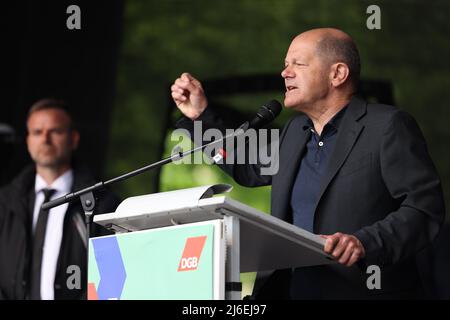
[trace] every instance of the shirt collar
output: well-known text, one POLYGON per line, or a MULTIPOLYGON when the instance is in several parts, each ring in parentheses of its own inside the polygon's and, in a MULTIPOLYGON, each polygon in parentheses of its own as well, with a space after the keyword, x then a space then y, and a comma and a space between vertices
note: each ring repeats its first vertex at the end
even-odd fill
MULTIPOLYGON (((339 126, 343 116, 348 107, 348 105, 346 105, 336 114, 329 121, 324 127, 325 129, 325 126, 331 126, 337 130, 339 126)), ((312 120, 308 117, 307 116, 303 125, 303 130, 308 130, 314 129, 314 126, 312 120)))
POLYGON ((73 171, 74 170, 70 169, 56 179, 52 184, 48 185, 42 177, 38 174, 36 174, 35 185, 35 192, 37 193, 41 191, 46 188, 54 189, 59 193, 69 193, 71 190, 72 185, 73 181, 73 171))

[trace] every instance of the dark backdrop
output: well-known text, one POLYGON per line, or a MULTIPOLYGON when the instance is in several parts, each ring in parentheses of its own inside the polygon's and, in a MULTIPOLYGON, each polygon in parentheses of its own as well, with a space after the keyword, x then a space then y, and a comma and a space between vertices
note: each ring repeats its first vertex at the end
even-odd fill
POLYGON ((97 1, 45 1, 21 0, 2 3, 0 12, 1 32, 0 68, 1 72, 1 96, 0 123, 6 124, 15 131, 14 135, 3 133, 1 139, 2 147, 0 184, 5 183, 21 169, 24 164, 30 161, 26 151, 25 138, 25 119, 29 106, 38 99, 46 97, 58 97, 66 100, 81 133, 81 143, 76 157, 92 168, 95 174, 102 175, 108 141, 110 113, 113 103, 118 55, 121 36, 123 9, 123 0, 97 1), (66 8, 72 4, 79 5, 81 9, 81 30, 69 30, 66 26, 66 20, 71 15, 66 13, 66 8))

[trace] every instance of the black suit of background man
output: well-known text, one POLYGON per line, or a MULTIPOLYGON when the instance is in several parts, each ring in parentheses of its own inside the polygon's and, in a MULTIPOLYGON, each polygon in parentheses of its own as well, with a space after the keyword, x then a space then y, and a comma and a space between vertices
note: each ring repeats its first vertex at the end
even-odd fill
MULTIPOLYGON (((84 222, 84 213, 79 201, 70 204, 66 211, 50 210, 45 230, 47 242, 35 246, 38 228, 33 231, 33 217, 38 208, 37 197, 42 190, 36 190, 38 177, 47 186, 43 189, 51 189, 54 182, 62 181, 64 177, 71 176, 73 180, 68 179, 60 192, 65 190, 76 191, 96 183, 89 171, 73 163, 72 154, 77 148, 80 137, 78 131, 74 128, 71 117, 67 110, 63 101, 52 99, 41 99, 30 108, 27 121, 27 146, 34 165, 27 167, 9 184, 0 189, 0 299, 82 299, 86 298, 87 271, 86 229, 84 222), (39 259, 31 259, 41 250, 45 251, 45 243, 50 246, 55 246, 57 239, 51 237, 57 233, 46 233, 52 228, 62 228, 55 231, 62 235, 59 251, 47 249, 48 255, 39 259), (52 274, 52 270, 56 270, 54 282, 50 277, 41 278, 41 272, 44 260, 50 255, 52 259, 46 260, 46 274, 52 274), (50 215, 65 213, 62 225, 50 223, 50 215), (46 296, 42 298, 42 286, 43 284, 46 296), (42 261, 41 266, 36 269, 37 262, 42 261), (81 279, 71 278, 77 276, 81 279)), ((95 213, 113 212, 119 203, 118 198, 107 192, 98 202, 95 213)))

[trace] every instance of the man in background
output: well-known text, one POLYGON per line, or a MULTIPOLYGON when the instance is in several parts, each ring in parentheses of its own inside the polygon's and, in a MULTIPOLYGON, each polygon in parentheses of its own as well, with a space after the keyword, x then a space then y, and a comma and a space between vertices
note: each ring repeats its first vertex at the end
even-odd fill
MULTIPOLYGON (((43 99, 38 101, 30 108, 27 120, 27 147, 34 164, 26 167, 10 184, 0 189, 0 299, 31 299, 35 300, 70 299, 82 299, 86 297, 87 268, 86 229, 84 222, 84 212, 79 201, 69 204, 64 204, 46 211, 40 209, 43 203, 88 186, 96 182, 88 171, 73 162, 72 155, 79 145, 80 134, 74 127, 72 118, 62 101, 54 99, 43 99), (82 279, 74 279, 69 277, 76 275, 77 270, 82 279)), ((107 193, 101 197, 97 204, 96 212, 101 213, 114 211, 119 202, 113 195, 107 193)))

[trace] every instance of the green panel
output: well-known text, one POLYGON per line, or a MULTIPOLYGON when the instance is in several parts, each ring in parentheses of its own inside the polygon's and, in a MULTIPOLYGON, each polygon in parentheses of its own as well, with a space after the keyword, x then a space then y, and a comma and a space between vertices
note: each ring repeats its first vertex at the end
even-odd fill
POLYGON ((212 225, 189 227, 173 227, 118 235, 118 241, 125 267, 127 277, 121 299, 213 299, 213 235, 214 229, 212 225), (178 266, 188 237, 207 236, 196 270, 178 271, 178 266))

